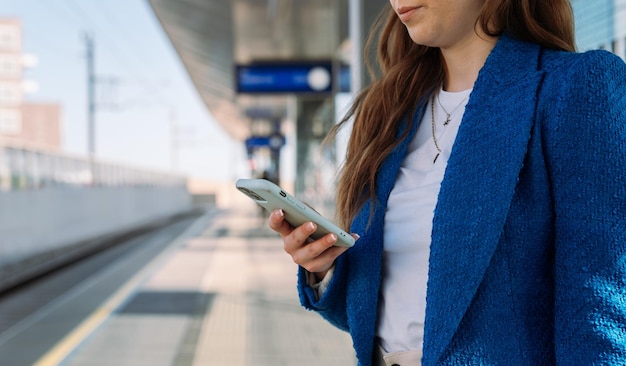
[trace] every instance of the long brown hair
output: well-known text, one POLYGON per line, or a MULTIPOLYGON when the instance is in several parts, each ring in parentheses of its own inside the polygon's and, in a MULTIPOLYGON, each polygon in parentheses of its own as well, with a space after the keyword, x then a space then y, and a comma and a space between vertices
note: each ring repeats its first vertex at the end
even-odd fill
MULTIPOLYGON (((374 41, 378 40, 376 66, 367 56, 365 61, 372 80, 371 84, 360 92, 343 120, 329 132, 328 139, 332 139, 346 122, 353 119, 354 123, 347 149, 346 158, 338 183, 337 202, 337 215, 342 227, 348 229, 354 217, 368 199, 375 201, 376 175, 384 160, 402 140, 408 136, 418 102, 429 96, 444 83, 445 67, 439 49, 415 44, 391 7, 387 5, 382 11, 365 47, 365 55, 371 54, 374 41), (404 130, 400 131, 403 121, 409 122, 404 130)), ((505 32, 515 38, 536 43, 548 48, 569 51, 575 51, 573 16, 569 0, 485 0, 476 24, 487 35, 496 36, 505 32)))

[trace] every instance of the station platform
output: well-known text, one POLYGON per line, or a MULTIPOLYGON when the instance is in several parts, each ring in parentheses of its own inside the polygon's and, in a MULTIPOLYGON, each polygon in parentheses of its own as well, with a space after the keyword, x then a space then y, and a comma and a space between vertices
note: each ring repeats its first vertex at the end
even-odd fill
POLYGON ((227 210, 209 211, 197 219, 162 251, 131 277, 94 311, 37 361, 36 365, 134 365, 201 365, 205 366, 218 365, 357 365, 349 335, 333 327, 315 313, 307 311, 300 306, 296 290, 296 266, 282 249, 282 243, 277 234, 268 229, 256 206, 252 204, 227 210))

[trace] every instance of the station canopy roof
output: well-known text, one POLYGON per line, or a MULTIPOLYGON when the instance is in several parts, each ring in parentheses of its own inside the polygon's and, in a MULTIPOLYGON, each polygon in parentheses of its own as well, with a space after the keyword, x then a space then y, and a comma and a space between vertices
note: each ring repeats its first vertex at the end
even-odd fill
POLYGON ((235 66, 265 61, 270 62, 296 60, 327 60, 336 57, 342 43, 347 37, 347 1, 327 0, 148 0, 172 43, 198 92, 211 114, 230 135, 242 141, 249 135, 249 119, 246 114, 247 109, 262 107, 267 110, 275 110, 279 116, 286 107, 286 95, 237 95, 235 85, 235 66))

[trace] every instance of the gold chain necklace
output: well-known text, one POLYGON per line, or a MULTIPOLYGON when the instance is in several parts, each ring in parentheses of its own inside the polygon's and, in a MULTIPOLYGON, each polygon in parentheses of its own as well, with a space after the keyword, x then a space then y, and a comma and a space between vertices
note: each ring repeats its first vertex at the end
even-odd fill
POLYGON ((469 96, 469 95, 464 98, 450 113, 447 112, 439 100, 439 93, 436 97, 434 94, 431 101, 431 125, 432 137, 437 153, 433 161, 434 165, 439 156, 442 151, 438 144, 435 132, 435 112, 434 110, 435 98, 446 115, 446 119, 443 124, 446 126, 450 123, 451 114, 455 112, 465 101, 469 96))
POLYGON ((433 164, 435 164, 437 159, 442 151, 439 146, 436 138, 435 131, 435 115, 434 110, 435 98, 434 95, 431 101, 431 112, 432 122, 431 126, 432 134, 433 141, 436 149, 438 151, 433 161, 433 164))

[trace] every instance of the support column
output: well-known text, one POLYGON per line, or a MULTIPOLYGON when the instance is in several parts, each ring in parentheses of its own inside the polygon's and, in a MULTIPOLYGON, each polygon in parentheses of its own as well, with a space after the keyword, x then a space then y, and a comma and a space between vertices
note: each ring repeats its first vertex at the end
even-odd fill
POLYGON ((626 37, 624 36, 618 36, 614 43, 614 48, 613 52, 621 58, 621 59, 626 61, 626 37))

